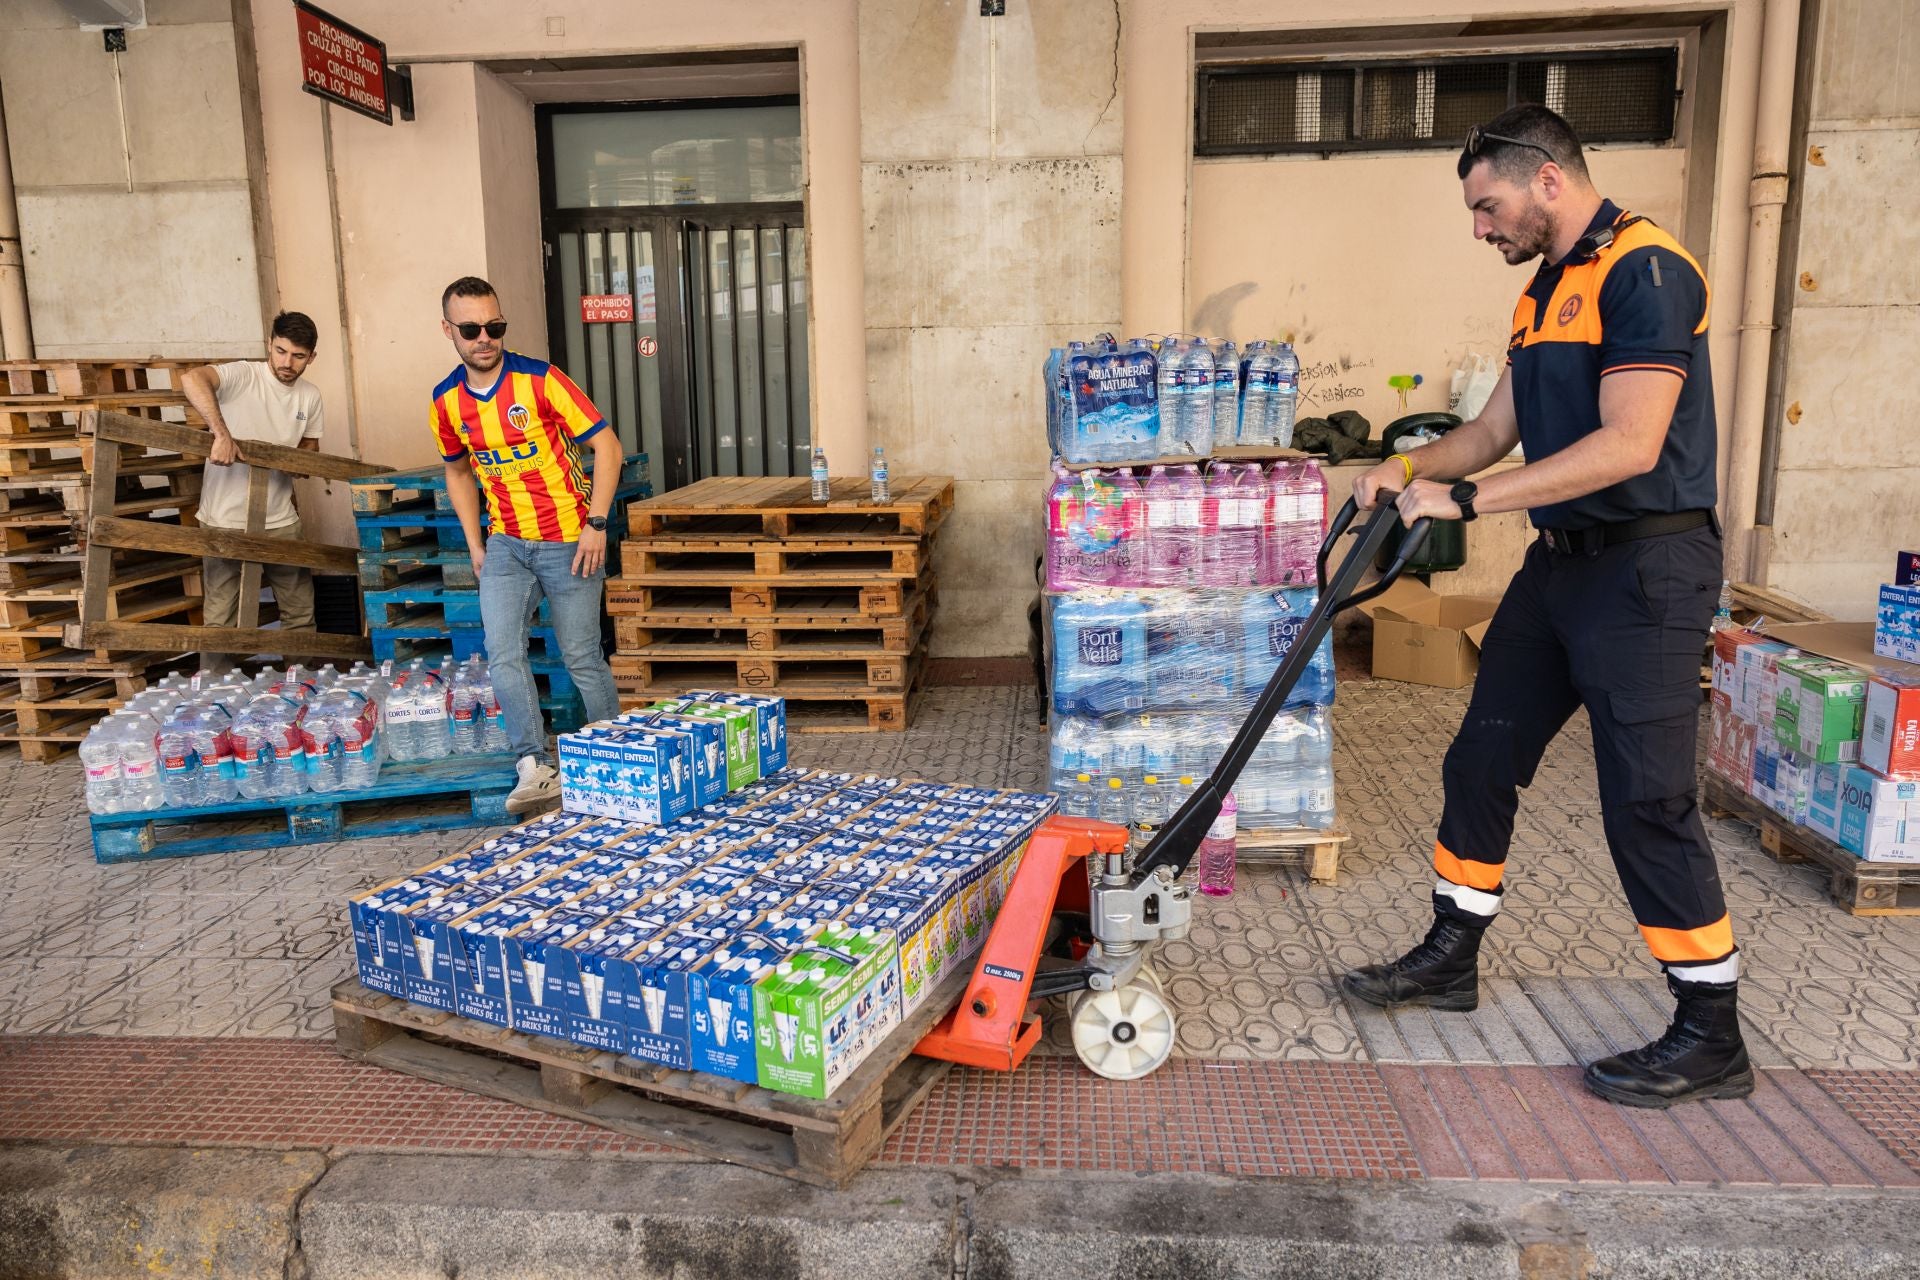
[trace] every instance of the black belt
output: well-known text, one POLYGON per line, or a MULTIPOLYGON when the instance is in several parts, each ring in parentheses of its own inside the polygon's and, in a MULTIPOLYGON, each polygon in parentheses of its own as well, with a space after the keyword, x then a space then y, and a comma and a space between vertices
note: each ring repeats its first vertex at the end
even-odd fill
POLYGON ((1713 523, 1715 514, 1706 508, 1686 511, 1643 516, 1631 520, 1576 529, 1541 528, 1540 535, 1551 551, 1563 555, 1596 556, 1606 547, 1645 538, 1689 531, 1713 523))

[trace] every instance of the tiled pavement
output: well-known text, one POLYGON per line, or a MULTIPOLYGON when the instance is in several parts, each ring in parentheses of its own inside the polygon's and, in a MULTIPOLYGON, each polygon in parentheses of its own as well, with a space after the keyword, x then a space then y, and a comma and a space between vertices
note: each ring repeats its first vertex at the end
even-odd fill
MULTIPOLYGON (((1291 870, 1245 867, 1239 894, 1203 905, 1191 936, 1154 957, 1181 1022, 1176 1060, 1150 1080, 1122 1086, 1096 1080, 1068 1056, 1056 1031, 1044 1056, 1010 1077, 958 1071, 917 1111, 884 1152, 884 1162, 1367 1176, 1891 1186, 1920 1181, 1919 920, 1854 919, 1832 907, 1811 872, 1770 862, 1742 826, 1709 822, 1743 949, 1747 1034, 1765 1078, 1754 1099, 1652 1115, 1609 1108, 1583 1093, 1575 1064, 1658 1034, 1670 1004, 1621 900, 1599 829, 1590 750, 1577 720, 1548 756, 1521 810, 1505 916, 1488 941, 1481 1010, 1469 1016, 1353 1009, 1337 991, 1339 971, 1400 950, 1424 927, 1440 756, 1464 706, 1464 695, 1365 680, 1343 684, 1335 721, 1341 820, 1352 833, 1338 886, 1311 886, 1291 870)), ((13 942, 0 966, 0 1136, 56 1139, 659 1154, 645 1144, 350 1063, 328 1050, 326 990, 352 967, 341 902, 352 892, 472 841, 479 833, 443 833, 392 846, 375 841, 100 868, 90 860, 75 765, 31 766, 0 758, 1 935, 13 942)), ((930 689, 909 732, 796 739, 796 761, 1023 787, 1042 785, 1046 743, 1030 688, 992 685, 930 689)))

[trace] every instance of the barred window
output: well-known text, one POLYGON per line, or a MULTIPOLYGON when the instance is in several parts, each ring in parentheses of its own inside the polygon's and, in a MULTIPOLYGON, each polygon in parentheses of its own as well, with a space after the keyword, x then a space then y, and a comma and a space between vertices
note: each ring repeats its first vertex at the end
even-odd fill
POLYGON ((1468 129, 1519 103, 1541 103, 1565 116, 1585 143, 1670 141, 1679 91, 1677 48, 1587 50, 1506 56, 1334 63, 1323 62, 1203 64, 1198 68, 1196 156, 1459 147, 1468 129))

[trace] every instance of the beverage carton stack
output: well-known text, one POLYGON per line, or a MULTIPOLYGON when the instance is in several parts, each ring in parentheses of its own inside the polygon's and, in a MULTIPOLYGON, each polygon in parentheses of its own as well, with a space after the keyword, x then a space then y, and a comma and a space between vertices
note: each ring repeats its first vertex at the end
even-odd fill
MULTIPOLYGON (((428 665, 461 664, 486 654, 477 578, 448 490, 445 468, 437 464, 416 470, 371 476, 352 482, 352 501, 359 544, 358 569, 365 617, 376 660, 407 664, 417 659, 428 665)), ((543 708, 556 732, 578 727, 584 717, 579 695, 561 659, 549 606, 543 599, 531 634, 530 657, 543 708)), ((609 525, 609 576, 616 572, 627 502, 651 495, 647 455, 638 453, 625 457, 609 525)))
MULTIPOLYGON (((619 1055, 629 1061, 738 1082, 703 1098, 742 1101, 740 1085, 820 1100, 854 1076, 870 1054, 903 1060, 937 1010, 927 1002, 963 974, 996 914, 1028 836, 1054 806, 1051 796, 798 769, 786 766, 786 707, 780 698, 708 691, 560 737, 564 809, 354 898, 349 906, 362 985, 420 1008, 619 1055)), ((517 1042, 493 1040, 491 1046, 512 1056, 517 1042)), ((618 1077, 645 1087, 661 1077, 618 1077)))
MULTIPOLYGON (((62 629, 82 620, 84 537, 94 500, 91 490, 93 421, 103 409, 174 422, 198 421, 176 387, 179 374, 200 361, 0 361, 0 739, 19 741, 24 759, 50 762, 78 744, 100 716, 141 689, 170 655, 67 648, 62 629)), ((140 550, 115 551, 108 616, 125 621, 198 622, 201 590, 197 558, 140 550)), ((198 459, 158 454, 121 465, 115 489, 114 516, 192 524, 197 508, 202 464, 198 459)))
MULTIPOLYGON (((1326 523, 1326 483, 1316 463, 1282 451, 1291 434, 1297 363, 1289 347, 1270 352, 1262 343, 1240 358, 1231 344, 1174 340, 1081 344, 1052 354, 1047 369, 1050 438, 1059 456, 1047 500, 1047 589, 1050 686, 1050 783, 1067 811, 1130 825, 1142 845, 1212 767, 1317 603, 1315 563, 1326 523)), ((1335 683, 1329 639, 1234 787, 1242 848, 1304 848, 1316 879, 1331 879, 1337 868, 1330 715, 1335 683)), ((1202 890, 1231 891, 1231 865, 1210 870, 1201 860, 1202 890)))
POLYGON ((1723 811, 1755 819, 1768 849, 1791 860, 1815 861, 1831 868, 1836 901, 1858 914, 1920 914, 1920 666, 1900 658, 1898 610, 1890 617, 1888 601, 1908 584, 1895 583, 1881 589, 1881 610, 1870 645, 1854 642, 1846 623, 1780 627, 1770 634, 1731 626, 1715 631, 1708 752, 1708 803, 1723 811))
POLYGON ((869 479, 827 478, 824 457, 816 456, 816 477, 713 477, 631 507, 621 577, 608 583, 608 609, 615 619, 614 677, 624 700, 639 703, 716 683, 777 694, 789 703, 795 732, 905 730, 924 661, 925 641, 937 598, 932 567, 933 539, 954 504, 951 477, 888 476, 880 456, 869 479))

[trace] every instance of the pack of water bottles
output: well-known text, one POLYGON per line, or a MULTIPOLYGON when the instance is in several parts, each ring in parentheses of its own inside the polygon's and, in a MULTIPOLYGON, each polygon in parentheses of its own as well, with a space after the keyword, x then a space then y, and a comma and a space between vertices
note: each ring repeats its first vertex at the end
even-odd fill
POLYGON ((412 761, 507 750, 506 732, 483 659, 438 671, 418 662, 407 666, 356 664, 344 674, 329 664, 316 671, 297 664, 248 676, 238 671, 168 676, 95 725, 81 745, 88 808, 97 814, 197 808, 243 800, 280 800, 313 793, 351 792, 376 785, 384 761, 412 761))
POLYGON ((1128 461, 1175 455, 1210 456, 1216 448, 1239 446, 1285 448, 1291 445, 1301 363, 1288 342, 1250 341, 1243 352, 1230 340, 1180 336, 1129 339, 1122 346, 1109 333, 1050 351, 1044 370, 1048 436, 1054 453, 1074 464, 1128 461))
POLYGON ((1227 587, 1312 585, 1316 580, 1316 561, 1325 525, 1327 485, 1318 464, 1310 460, 1243 463, 1217 460, 1203 471, 1197 464, 1153 465, 1143 476, 1128 468, 1072 472, 1056 465, 1047 498, 1047 586, 1052 592, 1097 587, 1227 587))
POLYGON ((550 814, 353 898, 348 906, 361 982, 418 1005, 657 1063, 824 1098, 984 942, 1033 829, 1055 808, 1052 796, 782 767, 676 819, 657 825, 563 812, 550 814))

